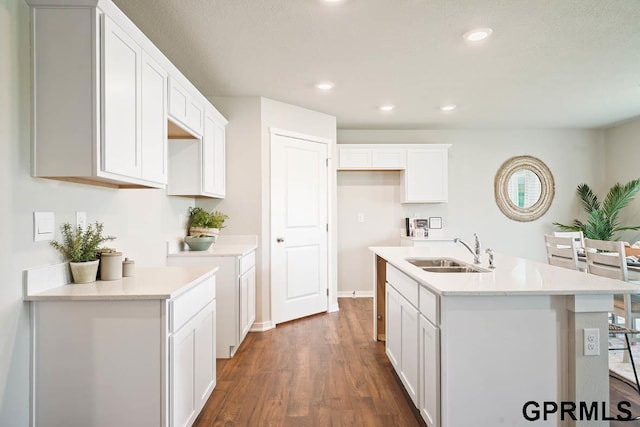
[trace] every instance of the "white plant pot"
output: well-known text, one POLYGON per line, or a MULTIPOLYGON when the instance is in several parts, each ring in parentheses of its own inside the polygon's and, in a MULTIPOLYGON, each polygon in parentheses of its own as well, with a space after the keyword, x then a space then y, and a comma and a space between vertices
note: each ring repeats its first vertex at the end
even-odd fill
POLYGON ((88 283, 95 282, 97 274, 99 263, 99 259, 94 261, 84 262, 75 263, 77 262, 69 262, 70 267, 74 283, 88 283))

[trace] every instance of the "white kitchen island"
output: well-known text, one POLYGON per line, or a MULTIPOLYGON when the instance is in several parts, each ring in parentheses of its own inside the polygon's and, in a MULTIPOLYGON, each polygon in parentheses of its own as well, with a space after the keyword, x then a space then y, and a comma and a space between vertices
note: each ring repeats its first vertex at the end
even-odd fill
POLYGON ((449 258, 473 265, 473 257, 463 246, 428 246, 424 247, 373 247, 375 272, 374 339, 386 339, 386 352, 406 390, 428 425, 445 427, 508 426, 607 426, 609 413, 607 314, 613 307, 613 294, 634 293, 640 291, 636 285, 551 266, 502 254, 495 254, 495 270, 488 269, 488 258, 485 253, 479 267, 485 272, 463 273, 430 273, 410 263, 406 259, 449 258), (563 422, 557 413, 548 415, 545 420, 542 412, 545 402, 553 402, 559 406, 563 401, 576 403, 575 422, 567 412, 563 422), (599 341, 588 346, 595 355, 585 355, 584 329, 599 335, 599 341), (580 402, 597 407, 597 414, 591 414, 591 421, 585 421, 585 414, 580 413, 580 402))
POLYGON ((31 426, 100 427, 127 426, 180 426, 191 425, 216 385, 215 335, 216 325, 216 267, 170 267, 138 268, 134 277, 83 284, 70 284, 67 263, 26 270, 23 298, 31 304, 31 426))

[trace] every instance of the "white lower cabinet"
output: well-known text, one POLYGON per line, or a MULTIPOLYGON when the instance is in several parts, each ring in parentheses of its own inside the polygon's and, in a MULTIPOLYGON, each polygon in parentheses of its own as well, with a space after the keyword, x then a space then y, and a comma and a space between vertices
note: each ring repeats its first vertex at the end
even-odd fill
POLYGON ((419 327, 419 375, 420 383, 418 408, 422 417, 429 427, 435 427, 440 425, 439 419, 440 393, 440 366, 439 329, 435 326, 424 316, 420 314, 419 327))
POLYGON ((433 322, 438 322, 438 299, 415 281, 387 263, 387 279, 385 295, 386 299, 386 353, 392 364, 406 391, 429 427, 440 427, 440 330, 433 322))
POLYGON ((240 326, 242 340, 246 335, 255 321, 255 296, 256 292, 255 285, 255 265, 241 275, 239 280, 240 284, 240 326))
POLYGON ((204 405, 215 385, 216 379, 215 342, 215 322, 216 316, 215 301, 213 301, 177 332, 170 337, 170 358, 171 362, 170 371, 171 397, 171 425, 175 427, 190 426, 204 405))
POLYGON ((127 299, 101 300, 57 300, 32 302, 31 317, 33 339, 32 354, 33 389, 32 426, 99 427, 127 426, 146 427, 184 427, 192 424, 216 386, 216 276, 209 274, 172 299, 145 299, 137 295, 127 299))
POLYGON ((256 313, 255 308, 256 289, 255 258, 256 254, 254 250, 242 255, 213 255, 204 251, 202 255, 193 253, 188 256, 169 256, 166 263, 170 266, 187 266, 210 265, 219 267, 216 277, 217 283, 217 303, 216 358, 232 358, 255 322, 256 313))
POLYGON ((407 392, 417 406, 418 399, 418 309, 411 304, 391 286, 387 283, 386 299, 387 309, 386 351, 407 392))

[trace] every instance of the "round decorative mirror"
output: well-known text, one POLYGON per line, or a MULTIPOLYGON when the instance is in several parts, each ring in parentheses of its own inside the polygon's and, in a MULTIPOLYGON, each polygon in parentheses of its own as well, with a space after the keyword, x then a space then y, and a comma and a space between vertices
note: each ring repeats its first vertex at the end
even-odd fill
POLYGON ((517 156, 509 159, 502 164, 495 177, 494 187, 496 203, 502 212, 510 219, 523 222, 533 221, 541 217, 550 208, 555 192, 555 186, 553 176, 546 164, 539 159, 531 156, 517 156))

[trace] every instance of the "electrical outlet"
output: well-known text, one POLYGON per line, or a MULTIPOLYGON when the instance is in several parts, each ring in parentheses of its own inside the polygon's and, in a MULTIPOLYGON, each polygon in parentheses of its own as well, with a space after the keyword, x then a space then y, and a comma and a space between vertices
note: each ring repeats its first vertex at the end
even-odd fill
POLYGON ((76 227, 79 227, 85 230, 87 225, 87 219, 86 212, 80 211, 76 211, 76 227))
POLYGON ((357 218, 358 222, 360 223, 364 223, 364 213, 358 213, 357 218))
POLYGON ((600 344, 599 329, 595 328, 584 328, 584 356, 595 356, 600 355, 600 344))

